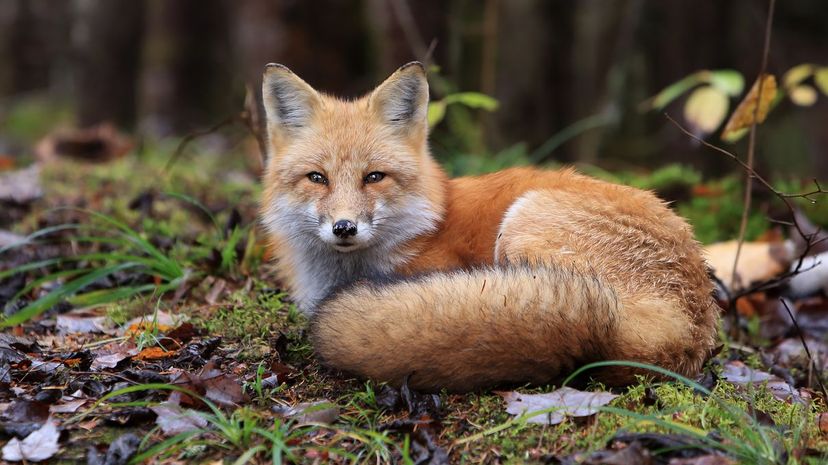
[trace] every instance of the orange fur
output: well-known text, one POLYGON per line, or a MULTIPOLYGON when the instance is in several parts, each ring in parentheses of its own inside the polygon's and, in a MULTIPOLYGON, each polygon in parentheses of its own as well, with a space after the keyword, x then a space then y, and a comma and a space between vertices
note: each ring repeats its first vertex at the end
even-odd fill
MULTIPOLYGON (((264 179, 262 218, 269 231, 279 272, 303 310, 311 315, 311 333, 317 353, 326 364, 366 377, 400 384, 408 376, 413 387, 427 389, 467 390, 507 382, 548 382, 591 360, 620 359, 651 363, 689 375, 697 372, 713 346, 718 316, 704 262, 689 226, 651 193, 586 177, 571 170, 549 171, 519 167, 488 175, 449 180, 428 153, 425 114, 427 86, 421 66, 407 65, 365 98, 350 102, 320 94, 280 65, 267 68, 264 90, 268 121, 270 158, 264 179), (329 233, 332 224, 342 218, 353 222, 359 231, 351 238, 341 239, 329 233), (374 276, 394 274, 413 277, 382 285, 373 283, 374 276), (379 182, 366 182, 368 173, 384 173, 379 182), (308 173, 318 173, 326 183, 311 181, 308 173)), ((601 380, 615 384, 629 383, 638 370, 619 368, 596 373, 601 380)))

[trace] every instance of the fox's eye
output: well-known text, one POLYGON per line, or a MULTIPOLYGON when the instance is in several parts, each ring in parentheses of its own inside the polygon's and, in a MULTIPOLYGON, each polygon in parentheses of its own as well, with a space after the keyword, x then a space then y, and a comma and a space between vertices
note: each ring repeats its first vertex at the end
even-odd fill
POLYGON ((312 172, 307 174, 307 178, 312 182, 314 183, 327 185, 328 184, 328 180, 325 176, 318 172, 312 172))
POLYGON ((385 173, 379 172, 372 172, 365 176, 364 181, 365 184, 374 183, 381 181, 385 176, 385 173))

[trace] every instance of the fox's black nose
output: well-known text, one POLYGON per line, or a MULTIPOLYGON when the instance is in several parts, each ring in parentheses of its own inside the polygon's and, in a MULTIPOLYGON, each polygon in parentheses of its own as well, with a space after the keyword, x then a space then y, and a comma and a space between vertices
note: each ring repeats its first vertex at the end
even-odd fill
POLYGON ((357 226, 352 222, 348 220, 337 220, 333 226, 333 234, 340 238, 345 238, 357 235, 357 226))

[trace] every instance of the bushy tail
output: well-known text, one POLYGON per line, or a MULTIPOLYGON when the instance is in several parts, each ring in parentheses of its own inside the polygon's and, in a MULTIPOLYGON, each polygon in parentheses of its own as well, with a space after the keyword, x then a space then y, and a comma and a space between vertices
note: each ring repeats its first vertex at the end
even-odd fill
MULTIPOLYGON (((597 360, 624 359, 654 363, 682 372, 698 368, 704 355, 688 363, 687 344, 699 346, 704 342, 692 341, 689 320, 676 313, 687 313, 663 300, 626 301, 597 277, 562 268, 545 266, 540 268, 519 267, 506 269, 497 268, 434 274, 390 284, 360 284, 341 293, 321 305, 311 320, 311 333, 317 353, 325 364, 359 376, 399 384, 409 375, 409 385, 417 389, 463 391, 509 383, 543 383, 555 380, 582 364, 597 360), (638 329, 643 317, 645 332, 638 329)), ((632 371, 604 376, 604 380, 614 384, 632 381, 632 371)))

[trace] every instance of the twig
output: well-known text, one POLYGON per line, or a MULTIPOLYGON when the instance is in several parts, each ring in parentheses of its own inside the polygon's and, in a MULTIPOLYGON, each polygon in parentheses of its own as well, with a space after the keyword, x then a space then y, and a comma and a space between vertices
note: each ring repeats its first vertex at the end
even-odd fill
POLYGON ((173 153, 170 157, 164 168, 165 174, 174 165, 183 153, 184 150, 193 140, 213 133, 225 126, 232 124, 241 120, 241 115, 232 115, 204 130, 193 131, 184 136, 173 153))
MULTIPOLYGON (((810 192, 798 193, 782 193, 774 187, 751 166, 743 161, 735 154, 723 148, 710 143, 697 136, 685 128, 666 112, 665 117, 687 136, 702 145, 727 156, 739 164, 747 173, 750 178, 755 179, 784 203, 793 218, 792 225, 805 242, 805 246, 801 251, 794 267, 782 274, 772 279, 756 283, 747 288, 731 294, 731 290, 723 286, 726 290, 730 306, 728 311, 733 323, 733 331, 738 330, 738 314, 735 303, 741 298, 759 292, 774 288, 783 284, 793 277, 814 267, 813 266, 803 269, 804 259, 815 245, 825 240, 826 238, 816 239, 821 231, 818 229, 812 233, 806 233, 798 221, 795 208, 790 199, 803 198, 813 203, 812 196, 817 195, 828 194, 819 183, 815 181, 816 189, 810 192)), ((735 281, 731 281, 732 286, 735 281)))
POLYGON ((410 7, 406 0, 390 0, 391 9, 394 13, 406 39, 416 58, 421 61, 425 61, 428 51, 422 36, 419 31, 410 7))
MULTIPOLYGON (((764 41, 761 64, 757 80, 758 84, 757 103, 754 108, 752 121, 750 127, 747 158, 747 165, 752 168, 754 166, 756 129, 757 128, 759 111, 761 104, 769 53, 770 43, 775 6, 775 0, 769 0, 769 9, 765 27, 764 37, 764 41)), ((744 196, 744 205, 741 218, 736 253, 734 259, 731 281, 732 286, 736 286, 738 275, 738 264, 745 235, 748 218, 751 205, 753 178, 751 174, 747 172, 744 196)))
POLYGON ((184 149, 195 139, 211 134, 226 126, 237 123, 241 123, 256 139, 260 154, 260 167, 264 166, 266 155, 266 148, 264 136, 261 133, 261 119, 255 99, 249 85, 247 85, 243 110, 236 114, 230 116, 206 129, 190 132, 182 138, 177 147, 164 167, 164 172, 167 172, 177 161, 183 153, 184 149))
POLYGON ((787 312, 797 332, 804 349, 809 360, 809 364, 824 395, 824 399, 828 399, 828 391, 826 388, 822 379, 820 367, 817 366, 813 358, 810 350, 805 339, 804 335, 799 326, 797 321, 785 300, 780 298, 780 300, 787 312))
POLYGON ((689 137, 700 144, 708 148, 723 154, 737 162, 742 168, 746 170, 751 177, 756 180, 781 200, 790 211, 794 219, 792 224, 800 235, 808 242, 806 249, 811 247, 817 243, 812 241, 819 231, 809 234, 804 231, 794 215, 795 207, 790 201, 790 199, 799 198, 803 198, 813 203, 814 201, 811 197, 818 194, 828 194, 828 190, 825 190, 816 182, 817 190, 801 193, 783 193, 775 188, 753 168, 740 159, 736 154, 706 141, 697 136, 685 128, 672 117, 668 114, 664 112, 664 116, 682 132, 689 137))

